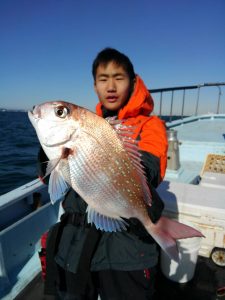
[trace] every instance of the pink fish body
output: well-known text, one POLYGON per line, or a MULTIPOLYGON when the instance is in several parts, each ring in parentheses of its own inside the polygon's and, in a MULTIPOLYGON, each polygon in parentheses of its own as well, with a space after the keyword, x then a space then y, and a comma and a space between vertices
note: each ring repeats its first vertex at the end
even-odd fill
POLYGON ((47 172, 51 173, 49 183, 49 192, 52 203, 61 198, 70 185, 84 200, 87 204, 88 223, 94 223, 97 228, 106 231, 118 231, 125 230, 127 225, 124 219, 135 218, 139 219, 148 232, 167 253, 170 257, 177 259, 176 239, 185 238, 196 236, 202 237, 201 233, 193 228, 162 216, 156 224, 151 223, 148 213, 148 208, 151 204, 151 196, 142 166, 137 144, 132 138, 132 128, 127 127, 115 120, 108 121, 100 117, 84 108, 62 101, 48 102, 35 107, 33 112, 29 112, 29 117, 36 131, 40 142, 49 160, 47 172))

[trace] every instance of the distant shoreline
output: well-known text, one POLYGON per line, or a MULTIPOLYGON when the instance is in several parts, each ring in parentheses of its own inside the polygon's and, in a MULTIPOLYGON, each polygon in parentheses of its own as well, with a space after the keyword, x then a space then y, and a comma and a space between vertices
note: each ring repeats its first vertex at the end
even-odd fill
POLYGON ((27 112, 27 110, 21 109, 12 109, 0 108, 0 112, 27 112))

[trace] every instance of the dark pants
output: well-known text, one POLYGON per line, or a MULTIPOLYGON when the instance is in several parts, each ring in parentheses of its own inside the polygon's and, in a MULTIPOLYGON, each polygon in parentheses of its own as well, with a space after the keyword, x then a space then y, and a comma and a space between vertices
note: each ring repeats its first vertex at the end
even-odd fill
POLYGON ((89 273, 89 277, 87 283, 87 288, 85 294, 80 295, 79 289, 79 285, 76 284, 77 280, 77 275, 69 272, 65 272, 61 270, 59 283, 57 297, 56 299, 65 300, 98 300, 98 293, 102 300, 148 300, 153 299, 154 291, 155 272, 155 268, 151 269, 147 269, 138 271, 120 271, 108 270, 96 272, 89 273))

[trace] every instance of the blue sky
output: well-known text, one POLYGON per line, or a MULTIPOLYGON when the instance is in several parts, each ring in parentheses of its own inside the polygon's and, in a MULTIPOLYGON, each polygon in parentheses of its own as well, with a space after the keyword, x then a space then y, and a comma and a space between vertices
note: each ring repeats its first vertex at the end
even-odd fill
MULTIPOLYGON (((93 88, 93 81, 91 73, 92 61, 100 50, 108 46, 116 48, 129 56, 134 65, 136 71, 143 79, 148 88, 155 88, 197 84, 205 82, 225 82, 225 0, 115 0, 111 1, 97 0, 0 0, 0 107, 22 109, 30 109, 33 105, 50 100, 63 99, 93 110, 97 101, 93 88)), ((225 113, 225 87, 221 100, 225 113)), ((205 102, 209 101, 210 92, 205 95, 205 102)))

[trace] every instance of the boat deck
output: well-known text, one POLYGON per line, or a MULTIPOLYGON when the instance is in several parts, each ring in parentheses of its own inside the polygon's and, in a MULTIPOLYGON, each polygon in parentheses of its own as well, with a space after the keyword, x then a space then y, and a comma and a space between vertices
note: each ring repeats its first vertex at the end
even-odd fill
POLYGON ((225 139, 225 115, 204 115, 196 117, 195 116, 172 122, 171 125, 168 122, 168 126, 178 131, 178 138, 181 142, 184 141, 189 141, 198 142, 200 141, 206 143, 223 143, 224 145, 225 139), (207 127, 207 131, 205 130, 207 127))
POLYGON ((201 116, 194 116, 172 122, 167 124, 168 128, 176 131, 179 144, 180 169, 175 171, 167 169, 165 179, 185 183, 194 183, 200 174, 209 153, 212 153, 221 155, 225 155, 225 115, 203 115, 201 116))
MULTIPOLYGON (((225 300, 225 292, 219 296, 217 294, 217 288, 225 285, 225 268, 221 268, 216 266, 210 259, 204 258, 199 256, 194 278, 190 282, 181 284, 173 282, 167 279, 163 274, 159 273, 156 286, 158 292, 155 300, 211 300, 225 300)), ((41 277, 39 274, 31 283, 22 293, 15 298, 15 300, 51 300, 56 299, 52 296, 43 296, 43 282, 41 277)))

